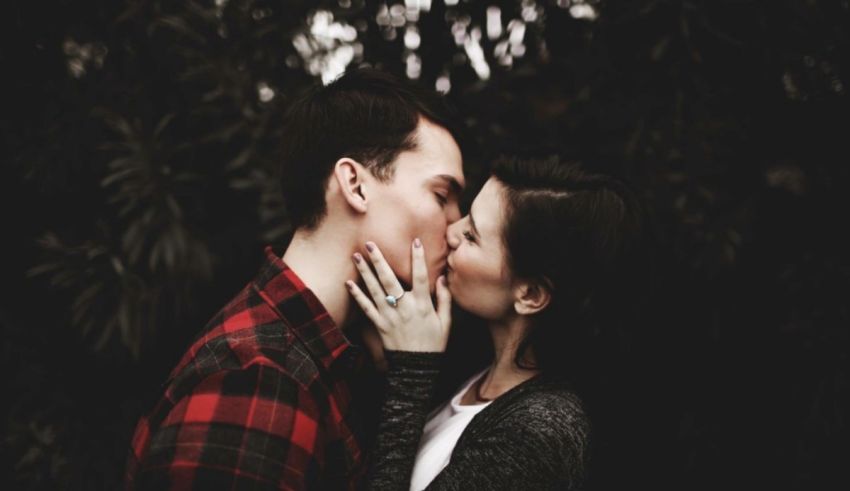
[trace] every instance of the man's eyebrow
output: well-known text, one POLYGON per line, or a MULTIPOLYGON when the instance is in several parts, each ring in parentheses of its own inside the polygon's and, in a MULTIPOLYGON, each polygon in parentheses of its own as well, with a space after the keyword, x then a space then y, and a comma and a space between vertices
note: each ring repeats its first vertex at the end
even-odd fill
POLYGON ((445 174, 440 174, 435 177, 435 179, 441 180, 447 183, 455 194, 460 195, 462 194, 464 188, 453 176, 445 174))

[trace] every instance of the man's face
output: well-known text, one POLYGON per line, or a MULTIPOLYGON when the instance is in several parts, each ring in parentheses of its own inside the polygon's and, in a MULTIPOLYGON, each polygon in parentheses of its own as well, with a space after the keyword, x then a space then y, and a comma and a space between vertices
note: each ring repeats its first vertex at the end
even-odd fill
POLYGON ((447 130, 421 118, 416 131, 417 145, 415 149, 401 153, 396 160, 393 180, 384 183, 376 182, 369 209, 369 216, 366 231, 368 238, 376 243, 403 284, 411 285, 411 243, 418 236, 424 245, 431 288, 435 287, 435 280, 444 270, 448 251, 446 232, 448 225, 460 219, 459 194, 465 185, 460 148, 447 130))

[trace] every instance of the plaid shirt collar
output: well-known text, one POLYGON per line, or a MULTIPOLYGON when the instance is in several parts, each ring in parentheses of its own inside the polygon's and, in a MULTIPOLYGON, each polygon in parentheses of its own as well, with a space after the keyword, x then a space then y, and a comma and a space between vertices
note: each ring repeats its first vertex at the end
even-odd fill
POLYGON ((253 282, 260 296, 273 307, 315 358, 329 371, 345 367, 352 363, 341 363, 343 360, 351 362, 362 351, 351 344, 315 295, 273 250, 271 246, 266 246, 265 251, 267 261, 253 282))

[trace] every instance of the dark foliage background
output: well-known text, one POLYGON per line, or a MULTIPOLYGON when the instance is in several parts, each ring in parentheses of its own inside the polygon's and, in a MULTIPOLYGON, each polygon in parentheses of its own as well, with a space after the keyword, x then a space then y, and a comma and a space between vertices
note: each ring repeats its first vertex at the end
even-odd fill
MULTIPOLYGON (((285 244, 288 223, 272 175, 281 113, 294 95, 336 62, 368 63, 442 87, 463 113, 474 144, 467 157, 468 175, 480 185, 482 164, 499 151, 522 146, 551 149, 629 179, 641 188, 656 217, 660 255, 656 306, 646 318, 614 336, 599 367, 600 388, 595 419, 599 433, 593 489, 657 488, 690 489, 848 489, 848 315, 847 162, 850 7, 847 0, 561 0, 406 2, 409 8, 374 1, 148 0, 32 0, 3 5, 2 90, 2 296, 2 480, 4 489, 113 489, 118 486, 133 425, 196 330, 257 271, 264 244, 285 244), (500 33, 487 30, 488 7, 500 6, 500 33)), ((453 350, 468 352, 460 338, 453 350)))

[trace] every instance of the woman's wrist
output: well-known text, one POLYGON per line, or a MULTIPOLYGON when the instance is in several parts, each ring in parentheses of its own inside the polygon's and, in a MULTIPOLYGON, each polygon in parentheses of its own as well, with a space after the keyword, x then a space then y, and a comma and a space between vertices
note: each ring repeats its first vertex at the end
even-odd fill
POLYGON ((388 397, 395 400, 394 405, 403 399, 407 404, 426 404, 433 396, 444 358, 444 354, 439 352, 412 352, 389 350, 385 350, 385 356, 388 367, 387 375, 388 389, 388 397))
POLYGON ((406 351, 400 350, 384 349, 384 356, 387 362, 388 368, 400 367, 423 370, 438 370, 445 356, 444 352, 406 351))

